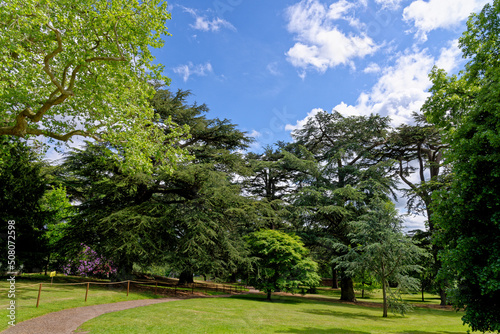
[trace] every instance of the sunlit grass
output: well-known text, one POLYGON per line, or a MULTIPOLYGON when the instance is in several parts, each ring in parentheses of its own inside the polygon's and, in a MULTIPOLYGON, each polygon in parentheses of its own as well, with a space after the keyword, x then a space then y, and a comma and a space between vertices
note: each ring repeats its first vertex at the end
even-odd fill
POLYGON ((273 302, 267 302, 262 294, 213 299, 193 299, 153 305, 102 315, 84 324, 81 329, 92 334, 167 333, 332 333, 401 333, 423 334, 430 333, 452 334, 465 333, 468 328, 462 325, 461 313, 451 311, 416 308, 415 311, 405 316, 390 314, 388 318, 382 318, 382 309, 373 307, 364 307, 324 301, 309 300, 304 298, 275 296, 273 302))
MULTIPOLYGON (((149 292, 135 292, 131 291, 127 297, 126 289, 126 285, 116 286, 97 285, 91 284, 86 301, 85 303, 86 285, 59 285, 55 283, 63 283, 83 281, 88 281, 88 279, 73 277, 56 277, 52 286, 46 276, 39 275, 26 278, 16 278, 15 293, 16 317, 16 323, 40 316, 48 313, 76 307, 118 302, 130 300, 160 298, 149 292), (42 288, 40 300, 38 309, 36 306, 40 283, 42 283, 42 288)), ((0 313, 0 332, 8 327, 8 312, 7 308, 11 300, 8 296, 8 283, 6 279, 0 280, 0 313)))

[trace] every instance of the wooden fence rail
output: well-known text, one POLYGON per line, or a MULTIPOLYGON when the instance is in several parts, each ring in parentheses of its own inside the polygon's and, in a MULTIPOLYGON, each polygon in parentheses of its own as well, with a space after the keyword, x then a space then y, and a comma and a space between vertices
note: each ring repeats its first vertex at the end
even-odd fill
MULTIPOLYGON (((163 295, 173 290, 174 296, 176 296, 179 291, 190 291, 194 295, 195 289, 207 292, 212 291, 232 294, 233 293, 244 292, 246 288, 238 285, 237 286, 220 284, 196 283, 191 283, 181 286, 155 280, 143 281, 138 281, 128 280, 126 281, 105 283, 103 282, 91 282, 69 283, 54 283, 50 286, 57 285, 86 285, 85 302, 87 302, 89 289, 90 289, 90 284, 101 285, 106 285, 127 284, 127 298, 129 295, 131 282, 136 289, 137 286, 150 288, 154 291, 154 295, 158 295, 158 287, 163 291, 163 295)), ((37 300, 36 307, 39 307, 43 283, 39 283, 38 295, 37 300)))

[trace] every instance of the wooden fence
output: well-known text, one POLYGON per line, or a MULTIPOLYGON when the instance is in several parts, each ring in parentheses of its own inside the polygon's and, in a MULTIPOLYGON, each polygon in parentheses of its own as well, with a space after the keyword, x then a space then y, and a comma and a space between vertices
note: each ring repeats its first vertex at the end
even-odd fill
POLYGON ((87 301, 89 289, 91 284, 98 285, 111 285, 126 284, 126 294, 129 295, 131 285, 134 290, 143 291, 153 291, 155 295, 172 295, 176 296, 179 295, 194 294, 195 290, 208 293, 210 291, 220 292, 229 294, 245 292, 246 288, 242 286, 237 286, 221 284, 201 283, 196 282, 183 285, 179 285, 167 282, 153 280, 144 281, 126 280, 128 281, 114 282, 90 282, 68 283, 39 283, 38 295, 36 305, 38 309, 44 284, 52 286, 86 285, 85 298, 85 302, 87 301))

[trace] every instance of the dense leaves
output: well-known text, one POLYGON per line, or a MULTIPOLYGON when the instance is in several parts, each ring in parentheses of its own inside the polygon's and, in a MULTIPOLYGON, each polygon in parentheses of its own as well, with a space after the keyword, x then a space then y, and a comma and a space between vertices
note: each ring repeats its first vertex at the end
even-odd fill
POLYGON ((438 241, 444 248, 442 255, 444 268, 443 275, 456 282, 456 288, 453 292, 453 304, 459 308, 465 308, 466 314, 463 319, 473 330, 488 331, 500 331, 500 196, 500 137, 499 132, 500 126, 499 103, 500 81, 498 29, 500 25, 500 1, 494 1, 493 4, 487 4, 481 13, 472 15, 468 22, 468 28, 459 42, 464 56, 470 59, 460 77, 454 76, 449 77, 441 70, 434 70, 431 76, 433 82, 432 95, 426 103, 424 109, 428 118, 443 129, 450 146, 450 152, 447 156, 453 172, 453 179, 449 189, 436 193, 434 198, 435 208, 433 219, 439 230, 438 241))
POLYGON ((317 273, 317 265, 312 259, 308 258, 309 251, 304 246, 299 237, 291 235, 275 230, 263 230, 250 234, 247 239, 252 255, 256 257, 255 268, 250 281, 253 286, 267 294, 267 299, 270 300, 272 292, 283 291, 292 291, 300 286, 313 287, 318 286, 320 277, 317 273))
MULTIPOLYGON (((156 0, 139 1, 119 0, 108 1, 96 0, 75 1, 55 0, 12 0, 1 4, 0 12, 0 134, 22 137, 32 135, 42 135, 58 141, 67 141, 78 135, 110 142, 122 148, 127 158, 123 163, 132 169, 151 171, 151 156, 157 160, 174 162, 182 158, 183 152, 172 145, 163 145, 165 141, 175 142, 182 131, 167 119, 156 119, 149 102, 155 91, 150 84, 151 80, 169 82, 162 74, 162 66, 154 64, 150 48, 163 47, 162 35, 168 35, 165 24, 170 15, 167 11, 167 3, 156 0), (162 126, 171 130, 167 136, 162 130, 162 126)), ((164 164, 164 168, 170 170, 175 164, 164 164)))

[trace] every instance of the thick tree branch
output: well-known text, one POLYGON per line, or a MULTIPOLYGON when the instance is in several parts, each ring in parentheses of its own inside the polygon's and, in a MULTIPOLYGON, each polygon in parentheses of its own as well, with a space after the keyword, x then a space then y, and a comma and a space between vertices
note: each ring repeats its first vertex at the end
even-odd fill
POLYGON ((416 186, 412 183, 404 176, 403 169, 402 161, 400 158, 399 163, 399 175, 404 182, 413 190, 416 192, 418 190, 416 186))

